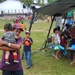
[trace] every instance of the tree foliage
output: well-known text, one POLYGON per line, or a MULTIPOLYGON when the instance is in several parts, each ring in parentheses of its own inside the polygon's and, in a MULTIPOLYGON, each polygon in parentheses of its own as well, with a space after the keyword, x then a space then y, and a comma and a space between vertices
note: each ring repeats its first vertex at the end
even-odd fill
POLYGON ((57 0, 48 0, 49 3, 57 0))
POLYGON ((0 0, 0 3, 4 1, 6 0, 0 0))
MULTIPOLYGON (((32 0, 21 0, 25 5, 29 5, 35 1, 32 0)), ((42 0, 42 4, 40 2, 40 0, 38 0, 38 3, 36 3, 40 5, 44 5, 44 0, 42 0)), ((48 3, 55 1, 56 0, 48 0, 48 3)))
POLYGON ((24 3, 24 4, 29 6, 32 2, 33 4, 33 0, 22 0, 20 1, 24 3))

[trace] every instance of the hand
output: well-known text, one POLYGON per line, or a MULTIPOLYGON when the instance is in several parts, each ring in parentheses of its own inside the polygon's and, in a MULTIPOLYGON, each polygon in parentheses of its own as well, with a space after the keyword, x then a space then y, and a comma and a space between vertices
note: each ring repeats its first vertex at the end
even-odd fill
POLYGON ((5 40, 4 42, 1 38, 0 41, 0 46, 3 46, 5 44, 5 40))
POLYGON ((29 41, 28 37, 27 39, 26 37, 25 40, 29 41))
POLYGON ((27 41, 31 42, 30 39, 27 39, 27 41))

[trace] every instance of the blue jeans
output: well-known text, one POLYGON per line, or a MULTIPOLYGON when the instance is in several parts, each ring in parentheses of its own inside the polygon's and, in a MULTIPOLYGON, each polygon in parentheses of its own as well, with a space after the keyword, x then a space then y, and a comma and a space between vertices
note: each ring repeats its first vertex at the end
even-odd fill
POLYGON ((23 75, 23 70, 22 70, 10 71, 3 70, 2 73, 2 75, 23 75))
POLYGON ((29 66, 29 68, 32 64, 31 55, 31 51, 27 51, 27 53, 25 50, 24 54, 25 58, 27 61, 27 66, 29 66))

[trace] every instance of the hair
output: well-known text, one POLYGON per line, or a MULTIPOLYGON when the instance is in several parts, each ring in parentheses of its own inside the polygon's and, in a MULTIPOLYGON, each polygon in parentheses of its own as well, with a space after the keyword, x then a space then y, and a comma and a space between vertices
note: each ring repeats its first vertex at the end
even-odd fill
POLYGON ((53 31, 55 34, 55 31, 59 30, 57 29, 59 28, 54 28, 53 31))
POLYGON ((4 30, 8 31, 12 31, 12 27, 11 23, 8 23, 4 25, 4 30))
POLYGON ((23 25, 23 22, 22 23, 23 25))
POLYGON ((69 27, 70 25, 67 23, 64 25, 69 27))
POLYGON ((66 38, 66 37, 64 33, 63 32, 60 36, 61 38, 63 35, 65 40, 66 38))
POLYGON ((61 33, 60 37, 61 36, 65 36, 64 33, 61 33))
POLYGON ((55 27, 60 31, 60 26, 55 27))

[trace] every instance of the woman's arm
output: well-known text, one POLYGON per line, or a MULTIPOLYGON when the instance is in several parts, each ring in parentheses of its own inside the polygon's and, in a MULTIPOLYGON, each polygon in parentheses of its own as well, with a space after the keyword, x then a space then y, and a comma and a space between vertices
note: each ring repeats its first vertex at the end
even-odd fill
MULTIPOLYGON (((22 47, 21 46, 20 44, 14 44, 10 43, 10 48, 15 49, 13 50, 18 50, 22 47)), ((6 42, 0 39, 0 47, 4 47, 2 45, 8 46, 9 48, 9 43, 6 42)))
POLYGON ((52 43, 56 45, 56 43, 54 41, 54 37, 52 37, 52 43))
POLYGON ((3 47, 0 47, 0 50, 9 51, 10 50, 14 50, 10 48, 5 46, 1 46, 3 47))

